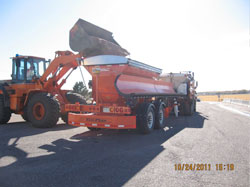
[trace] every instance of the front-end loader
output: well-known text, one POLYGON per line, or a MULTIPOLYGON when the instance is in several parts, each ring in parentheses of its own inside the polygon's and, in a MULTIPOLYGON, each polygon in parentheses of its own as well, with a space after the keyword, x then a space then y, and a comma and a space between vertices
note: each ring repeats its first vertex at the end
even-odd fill
POLYGON ((81 59, 79 54, 76 55, 69 51, 57 51, 55 59, 51 62, 39 57, 18 55, 12 58, 12 80, 0 81, 0 124, 4 124, 8 122, 11 116, 11 112, 22 115, 23 119, 32 123, 36 127, 53 127, 57 122, 60 116, 66 123, 67 119, 67 114, 64 109, 64 105, 68 103, 73 103, 77 102, 82 103, 86 103, 82 96, 68 91, 60 89, 66 81, 67 77, 72 73, 72 71, 78 67, 81 59), (63 77, 67 74, 67 76, 63 77))
POLYGON ((117 42, 113 38, 112 33, 108 31, 81 19, 79 19, 70 31, 70 47, 78 53, 76 54, 69 51, 57 51, 55 59, 51 62, 47 61, 43 58, 38 57, 17 55, 12 58, 12 80, 0 80, 0 124, 4 124, 9 121, 12 113, 18 114, 22 115, 23 119, 32 123, 33 126, 43 128, 52 127, 56 125, 58 120, 61 117, 67 124, 68 116, 64 106, 67 104, 73 104, 75 103, 86 104, 83 96, 69 91, 61 89, 69 75, 82 63, 82 58, 97 55, 107 55, 111 54, 125 56, 129 54, 125 49, 121 48, 117 42))

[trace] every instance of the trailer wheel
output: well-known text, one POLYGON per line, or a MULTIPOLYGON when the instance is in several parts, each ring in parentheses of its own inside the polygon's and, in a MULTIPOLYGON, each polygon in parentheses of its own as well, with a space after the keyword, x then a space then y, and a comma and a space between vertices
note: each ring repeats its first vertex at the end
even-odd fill
MULTIPOLYGON (((86 104, 86 102, 83 96, 77 93, 67 92, 66 95, 65 95, 70 104, 74 104, 78 102, 81 104, 86 104)), ((64 114, 63 115, 62 113, 61 118, 66 124, 68 124, 68 113, 64 114)))
POLYGON ((162 102, 157 102, 155 105, 156 110, 155 111, 155 124, 154 128, 156 129, 160 129, 164 127, 164 103, 162 102))
POLYGON ((53 127, 56 125, 59 118, 60 113, 58 112, 60 111, 58 102, 57 101, 54 97, 49 95, 46 93, 38 93, 34 95, 33 95, 28 104, 27 109, 27 114, 28 118, 34 127, 43 128, 48 128, 53 127))
POLYGON ((11 115, 11 111, 9 107, 5 107, 4 104, 4 99, 3 95, 0 95, 0 124, 6 124, 10 119, 11 115))
POLYGON ((143 134, 147 134, 151 132, 154 128, 155 122, 155 114, 154 105, 150 103, 143 103, 138 106, 136 114, 137 124, 137 129, 143 134))

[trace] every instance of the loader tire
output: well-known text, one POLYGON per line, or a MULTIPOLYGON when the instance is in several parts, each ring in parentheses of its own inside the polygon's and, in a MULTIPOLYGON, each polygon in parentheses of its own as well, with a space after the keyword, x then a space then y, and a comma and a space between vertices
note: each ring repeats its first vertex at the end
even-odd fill
POLYGON ((28 118, 34 127, 41 128, 50 128, 55 126, 56 125, 60 115, 60 110, 59 105, 56 99, 52 96, 47 93, 38 93, 34 95, 33 95, 28 104, 27 109, 27 114, 28 118))
POLYGON ((61 118, 66 124, 68 124, 68 113, 64 114, 63 115, 62 113, 61 118))
MULTIPOLYGON (((86 102, 83 96, 77 93, 67 92, 69 93, 65 93, 67 94, 65 95, 70 104, 74 104, 78 102, 78 103, 82 104, 86 104, 86 102)), ((62 113, 61 118, 66 124, 68 124, 68 113, 64 114, 63 115, 62 113)))
POLYGON ((136 123, 137 129, 140 133, 145 134, 147 134, 153 131, 155 123, 155 109, 153 104, 149 103, 142 103, 137 107, 136 114, 136 123))
POLYGON ((159 101, 160 102, 156 102, 155 105, 155 124, 154 128, 156 129, 160 129, 164 127, 164 103, 159 101))
POLYGON ((81 104, 86 104, 86 102, 83 96, 77 93, 68 92, 67 94, 66 92, 66 97, 68 101, 72 104, 79 102, 81 104))
POLYGON ((22 115, 21 115, 24 120, 28 122, 29 122, 27 113, 27 109, 25 108, 22 115))
POLYGON ((5 107, 4 104, 4 99, 3 95, 0 95, 0 125, 3 124, 5 124, 10 120, 11 116, 11 111, 9 107, 5 107))

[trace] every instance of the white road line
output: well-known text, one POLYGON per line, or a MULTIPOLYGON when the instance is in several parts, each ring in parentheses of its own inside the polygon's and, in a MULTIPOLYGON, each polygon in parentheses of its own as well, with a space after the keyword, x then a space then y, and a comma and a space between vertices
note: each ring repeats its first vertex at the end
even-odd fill
POLYGON ((250 113, 244 112, 239 111, 239 110, 224 106, 220 104, 217 104, 218 106, 222 108, 230 111, 244 116, 249 117, 250 117, 250 113))

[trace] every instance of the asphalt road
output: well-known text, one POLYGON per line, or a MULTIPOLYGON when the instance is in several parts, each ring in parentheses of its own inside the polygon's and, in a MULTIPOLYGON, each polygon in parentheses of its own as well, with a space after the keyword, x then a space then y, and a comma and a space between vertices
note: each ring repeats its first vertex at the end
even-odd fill
POLYGON ((10 124, 0 126, 0 187, 19 186, 61 186, 141 186, 250 186, 250 117, 228 110, 213 103, 206 103, 200 102, 197 107, 197 113, 190 117, 183 117, 176 118, 172 116, 166 120, 166 127, 161 130, 156 130, 148 135, 140 135, 133 131, 104 130, 92 133, 83 127, 76 128, 61 124, 52 129, 37 129, 22 121, 19 116, 12 116, 10 124), (207 164, 207 170, 197 171, 197 165, 194 171, 186 171, 186 165, 183 171, 175 171, 175 164, 181 164, 181 170, 184 164, 203 164, 207 164), (231 172, 227 170, 227 164, 233 164, 234 168, 231 172), (215 164, 221 164, 223 171, 218 171, 215 164), (210 171, 208 168, 210 163, 210 171))

